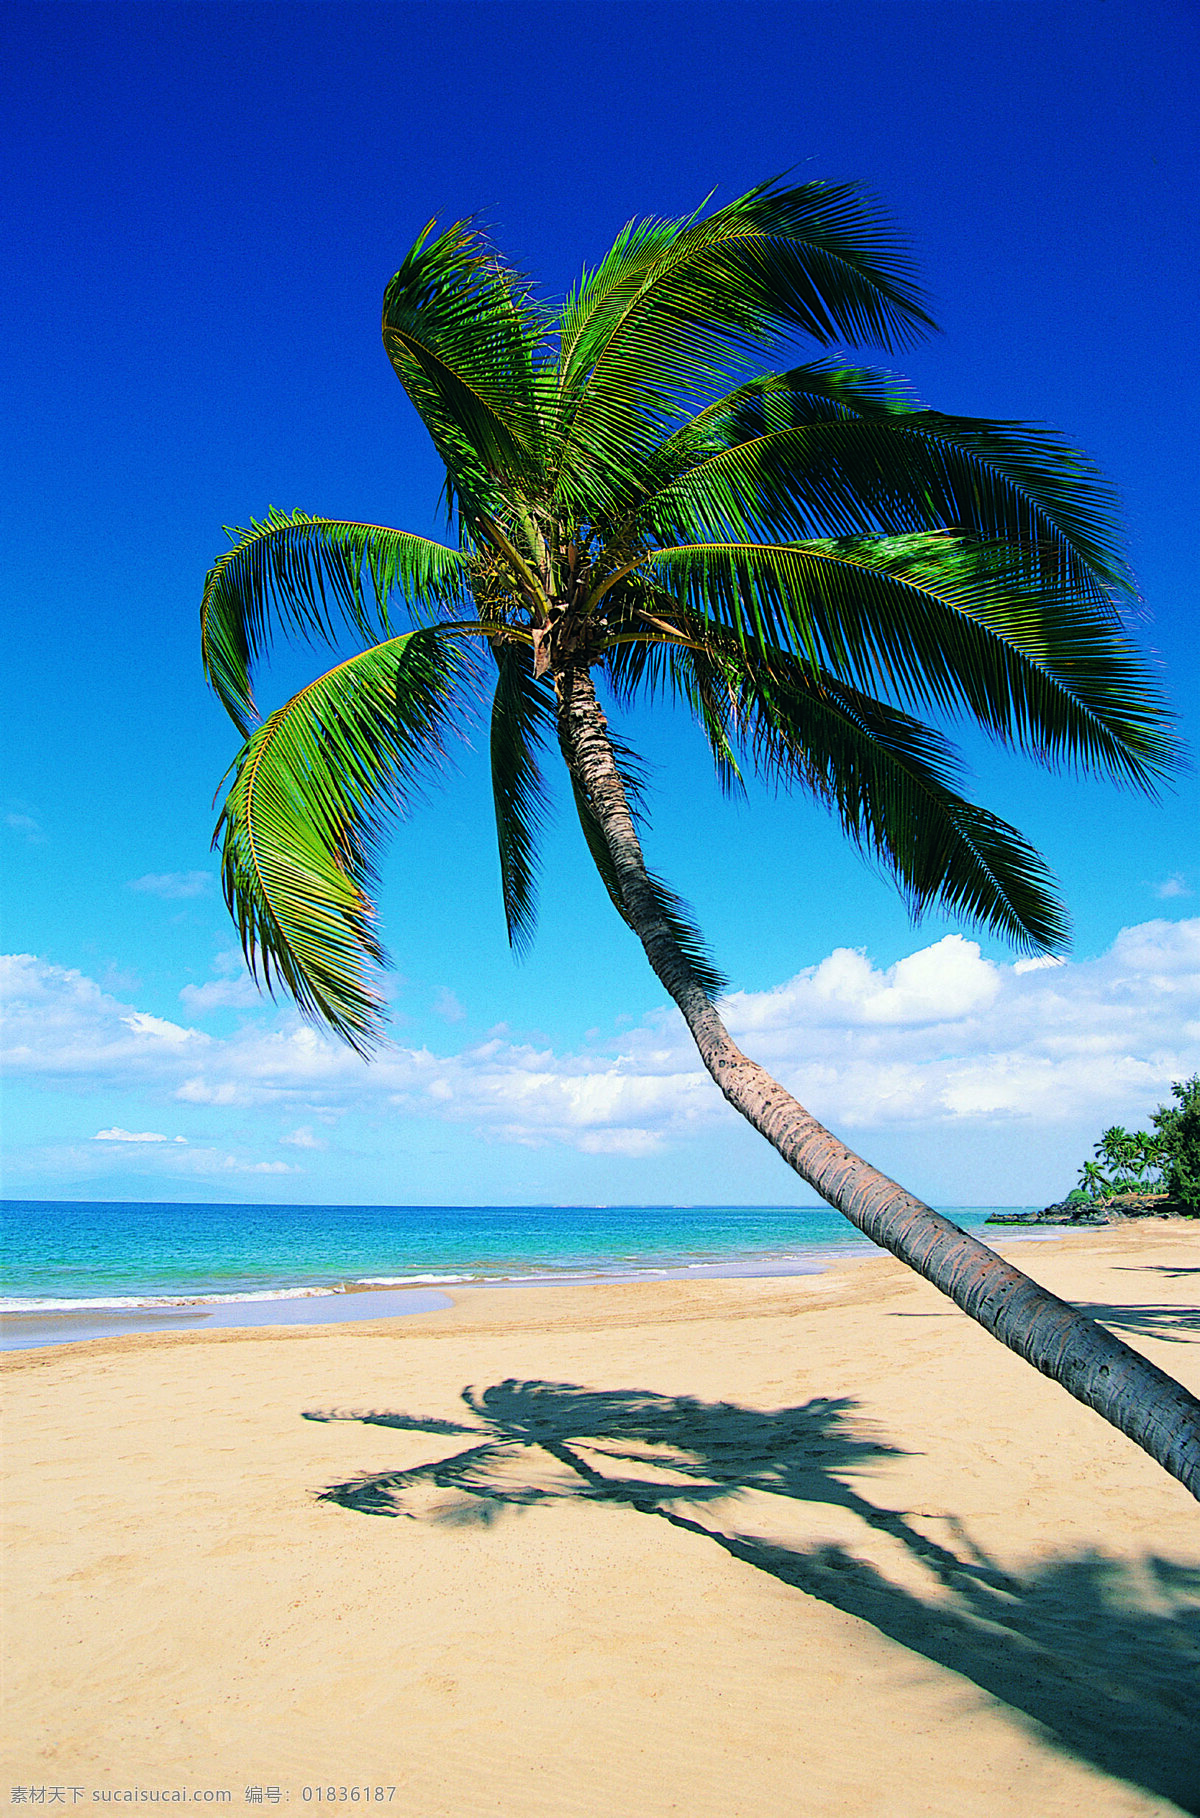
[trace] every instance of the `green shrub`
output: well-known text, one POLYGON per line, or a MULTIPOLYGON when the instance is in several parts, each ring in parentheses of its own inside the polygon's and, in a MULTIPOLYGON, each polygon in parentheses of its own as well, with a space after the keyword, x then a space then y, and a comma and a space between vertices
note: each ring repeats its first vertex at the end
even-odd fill
POLYGON ((1185 1081, 1172 1083, 1172 1094, 1178 1102, 1175 1106, 1162 1106, 1152 1117, 1165 1152, 1164 1181, 1168 1194, 1191 1216, 1200 1216, 1200 1073, 1185 1081))

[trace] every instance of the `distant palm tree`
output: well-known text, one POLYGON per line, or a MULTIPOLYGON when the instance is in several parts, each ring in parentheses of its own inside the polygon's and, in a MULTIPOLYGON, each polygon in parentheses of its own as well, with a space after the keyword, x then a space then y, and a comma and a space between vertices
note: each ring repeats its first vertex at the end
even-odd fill
POLYGON ((1095 1148, 1095 1155, 1118 1175, 1123 1176, 1133 1168, 1139 1158, 1138 1135, 1133 1135, 1122 1126, 1114 1125, 1105 1130, 1095 1148))
POLYGON ((1113 1189, 1110 1181, 1100 1168, 1097 1162, 1088 1161, 1081 1168, 1079 1185, 1083 1191, 1093 1197, 1110 1194, 1113 1189))
POLYGON ((1105 492, 1083 460, 1044 432, 917 409, 888 376, 827 358, 764 374, 761 362, 790 336, 893 347, 929 329, 905 256, 872 209, 850 188, 770 183, 705 217, 630 225, 556 312, 547 311, 469 223, 422 235, 384 293, 384 346, 444 465, 455 547, 387 527, 272 512, 237 538, 209 574, 201 615, 206 673, 245 738, 218 825, 225 892, 252 969, 363 1052, 379 1037, 380 1002, 365 973, 383 959, 369 893, 382 825, 438 751, 448 719, 490 666, 492 772, 505 914, 515 947, 533 932, 543 750, 556 739, 587 845, 617 911, 637 934, 721 1091, 800 1175, 874 1241, 894 1251, 1002 1340, 1121 1428, 1200 1494, 1200 1404, 1163 1374, 855 1156, 734 1045, 714 1005, 722 983, 684 906, 645 868, 637 829, 636 761, 610 730, 592 679, 598 670, 618 705, 665 692, 696 715, 724 786, 736 790, 742 763, 831 807, 848 836, 892 873, 914 912, 934 902, 1036 952, 1062 946, 1067 924, 1043 862, 1014 829, 960 794, 954 751, 910 710, 967 713, 994 736, 1052 765, 1087 766, 1150 789, 1175 756, 1158 692, 1123 633, 1117 603, 1128 589, 1105 492), (250 670, 277 630, 333 640, 348 629, 361 646, 254 728, 250 670))
POLYGON ((1107 1164, 1114 1176, 1109 1185, 1112 1191, 1137 1191, 1142 1188, 1148 1174, 1161 1168, 1166 1156, 1161 1138, 1143 1131, 1129 1132, 1121 1126, 1112 1126, 1103 1132, 1094 1152, 1099 1159, 1107 1164))

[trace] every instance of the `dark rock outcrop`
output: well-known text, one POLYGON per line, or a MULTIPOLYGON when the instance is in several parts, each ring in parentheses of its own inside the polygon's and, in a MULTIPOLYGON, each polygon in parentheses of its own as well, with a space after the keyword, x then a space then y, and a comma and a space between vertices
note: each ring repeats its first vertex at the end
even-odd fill
POLYGON ((1105 1225, 1131 1218, 1180 1216, 1184 1211, 1163 1193, 1130 1193, 1095 1199, 1069 1198, 1036 1211, 992 1214, 986 1224, 1042 1225, 1105 1225))

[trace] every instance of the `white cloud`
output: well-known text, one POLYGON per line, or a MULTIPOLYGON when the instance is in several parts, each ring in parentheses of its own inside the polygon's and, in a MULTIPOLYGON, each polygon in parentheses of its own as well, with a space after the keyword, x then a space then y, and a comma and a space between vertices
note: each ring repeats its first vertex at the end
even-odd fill
POLYGON ((395 1105, 451 1121, 470 1123, 498 1140, 538 1147, 563 1142, 590 1153, 647 1153, 660 1146, 665 1134, 708 1124, 723 1108, 694 1054, 683 1042, 657 1057, 655 1047, 615 1056, 595 1051, 572 1055, 496 1039, 451 1056, 435 1057, 426 1053, 396 1054, 377 1064, 390 1071, 395 1105))
POLYGON ((954 934, 895 963, 883 973, 876 970, 863 951, 838 948, 816 967, 806 969, 787 983, 762 993, 736 992, 724 1001, 725 1019, 742 1032, 821 1026, 874 1025, 903 1027, 952 1023, 989 1007, 1001 992, 1005 969, 982 958, 979 945, 954 934))
POLYGON ((841 996, 842 1020, 830 1023, 825 1003, 813 1005, 816 983, 829 961, 773 993, 737 995, 726 1007, 734 1036, 754 1035, 753 1052, 819 1114, 851 1126, 874 1127, 917 1119, 928 1121, 1020 1117, 1044 1122, 1120 1111, 1161 1097, 1171 1081, 1200 1062, 1200 919, 1183 922, 1154 921, 1123 931, 1107 953, 1094 960, 1052 966, 998 965, 978 959, 973 942, 950 951, 944 941, 880 974, 863 961, 845 973, 855 986, 841 996), (764 1019, 761 1008, 785 998, 792 1008, 786 1019, 764 1019), (900 1024, 899 1017, 915 1008, 928 984, 924 1007, 937 1015, 900 1024), (939 988, 933 961, 948 962, 944 989, 939 988), (882 1025, 881 1011, 897 1017, 894 1026, 882 1025))
POLYGON ((213 877, 210 872, 199 870, 161 874, 147 874, 128 883, 127 887, 137 892, 153 895, 166 900, 177 900, 197 897, 207 893, 212 886, 213 877))
POLYGON ((614 1130, 586 1131, 578 1137, 577 1146, 582 1152, 592 1154, 611 1154, 639 1158, 656 1152, 663 1147, 662 1139, 654 1133, 638 1129, 628 1130, 614 1130))
POLYGON ((281 1144, 309 1150, 323 1150, 328 1146, 326 1141, 315 1136, 310 1126, 304 1125, 279 1138, 281 1144))
MULTIPOLYGON (((1125 930, 1099 958, 1054 965, 987 961, 975 943, 954 935, 879 969, 862 953, 841 949, 772 990, 732 993, 723 1006, 733 1036, 819 1116, 844 1132, 906 1128, 937 1141, 937 1131, 1137 1121, 1169 1095, 1170 1083, 1200 1069, 1200 919, 1149 922, 1125 930)), ((1 962, 7 981, 9 1066, 42 1082, 150 1091, 166 1102, 239 1114, 272 1107, 293 1113, 292 1134, 276 1139, 299 1151, 318 1147, 311 1123, 353 1109, 456 1124, 495 1142, 532 1146, 566 1145, 588 1154, 643 1155, 716 1129, 733 1116, 706 1075, 674 1010, 658 1010, 613 1038, 569 1051, 514 1038, 505 1027, 449 1055, 396 1044, 370 1065, 289 1013, 267 1005, 224 1040, 148 1014, 103 992, 92 980, 25 955, 1 962)), ((174 1162, 199 1170, 287 1171, 289 1164, 264 1162, 172 1145, 174 1162)))
POLYGON ((96 1141, 142 1144, 176 1143, 183 1144, 188 1140, 182 1136, 169 1137, 159 1132, 145 1132, 137 1133, 126 1131, 117 1125, 109 1129, 98 1131, 91 1140, 96 1141))
POLYGON ((43 1077, 73 1077, 79 1081, 124 1084, 148 1079, 157 1083, 171 1077, 186 1056, 194 1063, 211 1042, 211 1037, 125 1005, 82 973, 45 963, 31 954, 0 956, 0 993, 5 1005, 5 1062, 12 1071, 43 1077))
POLYGON ((38 1176, 61 1183, 67 1180, 105 1182, 112 1179, 143 1181, 166 1193, 179 1183, 227 1181, 232 1178, 264 1176, 292 1176, 304 1173, 300 1166, 281 1160, 260 1160, 248 1151, 235 1152, 210 1144, 186 1144, 183 1139, 140 1140, 134 1135, 117 1138, 115 1147, 101 1136, 88 1143, 50 1147, 37 1152, 12 1150, 13 1164, 27 1169, 32 1162, 38 1176))
POLYGON ((255 1102, 253 1095, 239 1088, 237 1082, 229 1081, 218 1084, 210 1084, 199 1076, 185 1081, 176 1089, 174 1096, 179 1102, 220 1106, 246 1105, 255 1102))
POLYGON ((240 948, 234 947, 219 951, 214 957, 213 966, 215 977, 200 985, 189 984, 182 987, 178 995, 186 1010, 192 1015, 203 1016, 215 1010, 229 1008, 248 1009, 260 1006, 269 1000, 253 981, 240 948))
POLYGON ((214 1147, 190 1147, 183 1156, 172 1152, 169 1164, 163 1156, 164 1163, 172 1175, 186 1175, 193 1178, 219 1178, 231 1175, 291 1175, 302 1171, 298 1167, 283 1161, 256 1160, 245 1154, 230 1153, 214 1147))
POLYGON ((1182 873, 1175 872, 1154 886, 1155 895, 1161 899, 1167 899, 1190 896, 1192 892, 1188 887, 1182 873))
POLYGON ((144 1012, 134 1012, 120 1019, 136 1036, 177 1048, 187 1043, 202 1039, 198 1032, 144 1012))
POLYGON ((213 979, 200 986, 189 984, 181 988, 178 996, 190 1014, 201 1016, 221 1008, 250 1008, 262 1002, 262 995, 249 975, 245 972, 239 977, 213 979))
POLYGON ((448 1022, 458 1022, 465 1019, 467 1012, 453 990, 443 987, 437 994, 432 1005, 433 1013, 448 1022))

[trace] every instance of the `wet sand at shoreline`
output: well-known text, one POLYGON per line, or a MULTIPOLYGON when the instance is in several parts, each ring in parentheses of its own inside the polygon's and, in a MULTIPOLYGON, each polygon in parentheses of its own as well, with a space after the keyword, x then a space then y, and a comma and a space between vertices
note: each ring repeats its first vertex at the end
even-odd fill
MULTIPOLYGON (((7 1786, 66 1788, 66 1805, 112 1790, 230 1792, 230 1803, 324 1804, 329 1786, 416 1818, 752 1814, 806 1818, 1004 1818, 1200 1811, 1200 1505, 1127 1441, 1003 1349, 901 1266, 886 1257, 792 1278, 450 1289, 452 1308, 384 1321, 143 1334, 6 1354, 7 1786)), ((1200 1229, 1152 1221, 998 1248, 1200 1393, 1200 1229)))

